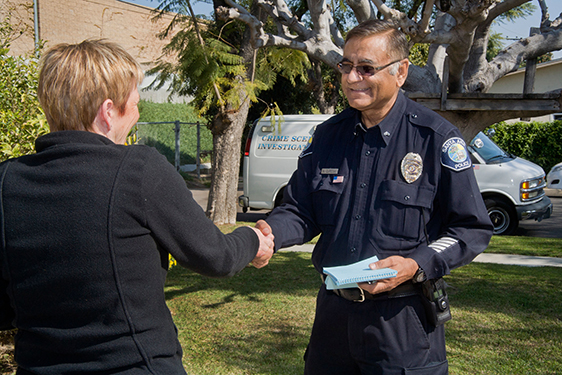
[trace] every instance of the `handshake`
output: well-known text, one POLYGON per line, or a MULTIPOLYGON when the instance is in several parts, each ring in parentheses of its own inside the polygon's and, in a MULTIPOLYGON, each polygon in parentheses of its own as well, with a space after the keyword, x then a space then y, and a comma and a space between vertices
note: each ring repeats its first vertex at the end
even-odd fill
POLYGON ((272 233, 271 228, 264 220, 259 220, 253 229, 258 236, 259 240, 259 248, 257 253, 255 257, 250 264, 257 268, 261 268, 267 265, 274 252, 274 237, 272 233))

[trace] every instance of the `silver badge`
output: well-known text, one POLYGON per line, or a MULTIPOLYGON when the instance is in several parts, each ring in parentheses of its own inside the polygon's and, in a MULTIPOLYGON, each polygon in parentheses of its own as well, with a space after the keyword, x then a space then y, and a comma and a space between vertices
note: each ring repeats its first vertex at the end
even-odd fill
POLYGON ((401 163, 401 172, 404 178, 408 183, 412 183, 418 179, 422 173, 423 169, 423 163, 422 159, 420 155, 416 153, 410 152, 403 159, 401 163))

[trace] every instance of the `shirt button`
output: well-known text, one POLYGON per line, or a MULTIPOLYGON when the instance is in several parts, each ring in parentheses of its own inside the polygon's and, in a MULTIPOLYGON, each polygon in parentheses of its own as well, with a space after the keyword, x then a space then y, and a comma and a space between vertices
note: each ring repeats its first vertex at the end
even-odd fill
POLYGON ((369 156, 371 153, 371 151, 366 151, 365 154, 367 156, 369 156))
POLYGON ((408 195, 404 197, 404 200, 407 201, 410 199, 410 195, 409 197, 408 195))
POLYGON ((361 219, 361 215, 356 215, 355 218, 357 220, 361 219))
POLYGON ((356 248, 354 247, 353 247, 349 250, 353 253, 356 252, 356 248))
POLYGON ((360 187, 363 188, 364 188, 368 185, 365 183, 361 183, 360 187))

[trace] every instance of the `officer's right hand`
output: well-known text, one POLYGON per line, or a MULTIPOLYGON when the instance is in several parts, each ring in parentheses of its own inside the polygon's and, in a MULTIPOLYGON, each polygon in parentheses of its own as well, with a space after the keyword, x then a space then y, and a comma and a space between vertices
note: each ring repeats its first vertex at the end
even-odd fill
POLYGON ((259 229, 262 233, 265 236, 269 236, 267 235, 272 234, 272 231, 270 226, 266 221, 262 220, 258 220, 255 226, 255 228, 259 229))
POLYGON ((251 264, 257 268, 261 268, 267 265, 274 252, 274 237, 270 229, 270 233, 266 235, 260 230, 256 228, 252 228, 258 236, 259 240, 259 247, 255 257, 252 261, 251 264))

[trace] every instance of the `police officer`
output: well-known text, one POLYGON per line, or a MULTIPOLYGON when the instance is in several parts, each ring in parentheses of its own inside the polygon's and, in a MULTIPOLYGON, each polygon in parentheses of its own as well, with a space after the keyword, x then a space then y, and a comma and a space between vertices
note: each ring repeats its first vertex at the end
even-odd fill
POLYGON ((438 280, 452 269, 467 264, 487 247, 492 234, 492 227, 476 183, 466 145, 458 129, 435 113, 408 99, 399 91, 408 74, 408 41, 391 21, 369 20, 352 29, 347 36, 342 60, 338 65, 342 78, 342 87, 351 107, 318 126, 309 147, 299 157, 298 167, 285 190, 284 203, 256 225, 266 234, 273 231, 276 249, 304 243, 321 234, 312 256, 314 266, 321 275, 323 267, 347 265, 375 255, 380 259, 371 268, 392 268, 398 272, 397 277, 373 283, 359 283, 360 288, 328 290, 323 285, 318 294, 315 320, 305 358, 305 374, 400 374, 409 373, 438 375, 448 373, 443 323, 434 317, 421 290, 427 280, 438 280))

